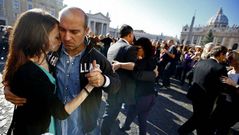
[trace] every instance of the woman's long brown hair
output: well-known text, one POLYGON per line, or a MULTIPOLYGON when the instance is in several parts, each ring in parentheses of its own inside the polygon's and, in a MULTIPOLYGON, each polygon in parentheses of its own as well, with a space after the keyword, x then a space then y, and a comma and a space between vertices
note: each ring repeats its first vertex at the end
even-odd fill
POLYGON ((3 82, 8 83, 10 83, 14 74, 18 69, 19 67, 28 61, 28 59, 34 56, 40 57, 48 48, 49 46, 49 38, 48 34, 58 23, 57 19, 52 16, 48 13, 47 12, 40 9, 32 9, 22 13, 16 21, 9 39, 9 51, 6 63, 4 68, 3 75, 3 82))

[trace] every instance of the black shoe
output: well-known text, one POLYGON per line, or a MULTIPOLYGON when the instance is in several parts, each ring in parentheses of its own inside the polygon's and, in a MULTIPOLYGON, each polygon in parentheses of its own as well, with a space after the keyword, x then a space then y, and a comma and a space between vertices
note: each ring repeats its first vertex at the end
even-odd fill
POLYGON ((121 129, 120 127, 120 131, 124 132, 130 130, 130 127, 125 127, 124 125, 121 129))

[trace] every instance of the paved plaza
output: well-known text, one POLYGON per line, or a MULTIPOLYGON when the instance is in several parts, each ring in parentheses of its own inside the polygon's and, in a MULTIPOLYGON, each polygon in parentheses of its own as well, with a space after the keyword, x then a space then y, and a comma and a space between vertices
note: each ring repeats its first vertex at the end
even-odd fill
MULTIPOLYGON (((14 108, 13 104, 9 103, 11 102, 6 101, 4 96, 3 94, 2 85, 0 82, 0 89, 1 87, 0 92, 0 135, 5 135, 9 126, 11 122, 12 114, 14 108)), ((0 76, 1 78, 1 73, 0 76)))
MULTIPOLYGON (((177 135, 177 129, 191 116, 192 112, 192 107, 190 102, 185 96, 187 87, 187 83, 182 87, 177 80, 171 79, 173 83, 169 89, 162 89, 157 86, 156 89, 158 91, 158 95, 155 104, 150 112, 150 114, 147 122, 148 124, 148 128, 147 135, 177 135)), ((1 88, 0 93, 0 135, 5 135, 11 121, 13 108, 13 105, 4 99, 3 91, 1 88)), ((126 132, 120 132, 119 127, 124 123, 126 112, 123 108, 118 117, 116 124, 112 125, 113 129, 112 135, 139 135, 137 120, 136 119, 132 125, 131 123, 131 130, 126 132)), ((105 96, 103 96, 101 116, 99 119, 99 123, 102 123, 103 111, 105 107, 105 96)), ((195 133, 190 134, 195 135, 195 133)), ((99 126, 98 131, 99 133, 99 126)), ((232 134, 235 135, 237 134, 232 134)))
MULTIPOLYGON (((188 118, 189 118, 192 112, 192 107, 189 100, 186 99, 185 95, 186 93, 185 88, 174 84, 169 88, 171 89, 160 89, 157 87, 155 88, 159 91, 158 94, 157 99, 155 104, 150 112, 150 115, 148 121, 148 134, 151 135, 176 135, 177 128, 188 118)), ((11 121, 12 113, 13 109, 13 105, 5 100, 3 93, 3 91, 1 88, 0 93, 0 135, 5 135, 11 121)), ((135 135, 139 134, 137 120, 131 125, 131 130, 124 133, 120 133, 118 124, 120 126, 124 123, 126 111, 123 108, 120 114, 119 114, 117 122, 113 127, 114 129, 112 134, 115 135, 127 135, 127 134, 131 135, 135 135)), ((101 115, 102 117, 103 115, 103 111, 105 106, 105 102, 103 102, 102 101, 102 107, 101 115)), ((102 118, 101 116, 100 118, 99 122, 101 122, 102 118)), ((106 99, 103 96, 103 101, 106 99)))

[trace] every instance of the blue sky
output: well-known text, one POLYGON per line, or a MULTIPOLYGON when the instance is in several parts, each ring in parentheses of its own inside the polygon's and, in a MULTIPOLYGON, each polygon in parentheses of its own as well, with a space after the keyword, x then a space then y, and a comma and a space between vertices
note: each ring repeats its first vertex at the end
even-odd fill
POLYGON ((64 4, 71 6, 76 6, 82 8, 86 12, 96 13, 101 12, 105 15, 108 11, 111 19, 110 27, 116 28, 121 26, 123 24, 127 24, 131 25, 134 29, 143 30, 148 33, 157 34, 163 33, 164 35, 175 36, 177 35, 179 38, 182 26, 192 23, 191 22, 192 17, 196 10, 196 17, 194 26, 202 26, 207 25, 208 21, 211 17, 216 15, 217 11, 222 7, 223 9, 223 13, 228 17, 229 21, 229 26, 235 24, 239 25, 239 10, 238 6, 239 4, 239 0, 64 0, 64 4))

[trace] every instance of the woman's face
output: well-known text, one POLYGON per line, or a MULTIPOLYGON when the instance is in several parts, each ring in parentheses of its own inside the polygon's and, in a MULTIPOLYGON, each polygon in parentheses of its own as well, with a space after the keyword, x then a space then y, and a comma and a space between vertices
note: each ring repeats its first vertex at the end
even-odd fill
POLYGON ((49 50, 47 51, 57 51, 60 46, 61 42, 60 38, 58 25, 55 25, 54 29, 49 33, 49 50))
POLYGON ((139 45, 137 54, 138 58, 143 58, 144 56, 144 51, 141 45, 140 47, 139 45))

